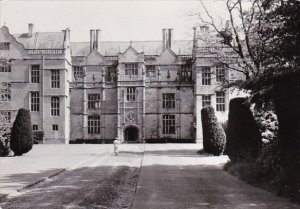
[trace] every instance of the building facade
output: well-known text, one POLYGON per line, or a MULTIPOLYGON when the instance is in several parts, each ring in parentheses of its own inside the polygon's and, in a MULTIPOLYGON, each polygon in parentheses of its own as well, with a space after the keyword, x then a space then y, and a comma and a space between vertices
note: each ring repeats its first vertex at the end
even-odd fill
POLYGON ((211 105, 215 108, 217 117, 221 120, 226 120, 228 111, 229 94, 221 89, 222 81, 225 77, 231 76, 227 69, 217 61, 216 57, 205 50, 206 47, 201 40, 207 29, 202 27, 194 30, 194 40, 173 40, 173 29, 162 29, 162 41, 104 42, 100 40, 100 30, 90 30, 90 42, 70 42, 70 29, 55 33, 37 33, 33 31, 33 25, 29 24, 28 33, 10 35, 8 28, 4 26, 0 28, 0 73, 2 81, 1 101, 2 105, 1 110, 10 115, 12 122, 19 107, 31 109, 33 129, 45 131, 45 143, 68 142, 72 140, 89 140, 108 141, 118 137, 124 142, 145 142, 152 139, 163 138, 201 142, 202 138, 201 108, 206 105, 211 105))

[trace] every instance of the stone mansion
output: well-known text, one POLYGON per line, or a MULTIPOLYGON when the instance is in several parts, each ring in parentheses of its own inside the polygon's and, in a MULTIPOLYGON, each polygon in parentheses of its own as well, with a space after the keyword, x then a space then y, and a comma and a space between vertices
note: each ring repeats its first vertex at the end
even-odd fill
POLYGON ((148 139, 155 138, 172 138, 176 140, 193 140, 200 143, 202 139, 201 108, 206 105, 213 105, 218 118, 223 122, 227 118, 230 93, 223 91, 221 85, 224 78, 236 79, 237 75, 218 63, 216 58, 207 51, 207 47, 201 40, 201 36, 207 32, 208 26, 203 26, 194 29, 194 40, 173 40, 173 29, 162 29, 162 40, 154 41, 104 42, 100 40, 100 30, 90 30, 90 42, 71 42, 69 28, 58 32, 34 32, 34 24, 28 24, 28 32, 21 34, 11 34, 8 27, 4 26, 0 28, 0 110, 12 124, 19 108, 25 107, 31 111, 32 129, 44 131, 44 143, 69 143, 70 140, 111 139, 118 137, 124 142, 144 142, 148 139))

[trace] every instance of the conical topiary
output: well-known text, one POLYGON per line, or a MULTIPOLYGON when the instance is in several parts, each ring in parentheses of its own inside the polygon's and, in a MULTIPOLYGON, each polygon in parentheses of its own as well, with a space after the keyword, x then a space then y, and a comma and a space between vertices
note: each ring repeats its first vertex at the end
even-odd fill
POLYGON ((205 152, 212 154, 216 156, 222 155, 224 151, 226 142, 226 136, 224 131, 220 123, 219 124, 215 115, 214 110, 212 106, 207 106, 203 108, 202 107, 201 114, 203 133, 203 147, 205 152))
POLYGON ((31 118, 30 111, 26 109, 23 108, 19 109, 19 110, 13 125, 11 135, 11 140, 10 142, 11 148, 16 156, 23 155, 21 154, 26 153, 31 150, 33 145, 32 134, 31 118))

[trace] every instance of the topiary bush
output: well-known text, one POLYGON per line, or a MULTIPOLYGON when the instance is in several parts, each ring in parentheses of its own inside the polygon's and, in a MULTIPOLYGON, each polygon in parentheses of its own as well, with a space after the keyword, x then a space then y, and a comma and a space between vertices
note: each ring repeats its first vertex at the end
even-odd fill
POLYGON ((253 115, 247 102, 247 98, 235 98, 231 100, 230 99, 228 121, 226 135, 227 140, 226 145, 226 153, 231 160, 236 160, 240 159, 252 161, 255 160, 261 149, 262 143, 262 138, 257 124, 254 119, 253 115))
POLYGON ((44 132, 42 131, 35 131, 31 132, 33 133, 33 143, 35 144, 39 144, 43 143, 44 132))
POLYGON ((10 144, 12 151, 13 151, 15 156, 19 156, 31 150, 33 145, 32 132, 31 120, 30 111, 26 109, 23 108, 19 109, 19 110, 13 125, 11 133, 11 139, 10 144))
POLYGON ((205 152, 210 153, 216 156, 222 155, 224 151, 226 142, 226 136, 224 131, 220 123, 218 123, 217 119, 214 113, 214 110, 212 106, 207 106, 203 108, 202 107, 201 114, 203 133, 203 147, 205 152))

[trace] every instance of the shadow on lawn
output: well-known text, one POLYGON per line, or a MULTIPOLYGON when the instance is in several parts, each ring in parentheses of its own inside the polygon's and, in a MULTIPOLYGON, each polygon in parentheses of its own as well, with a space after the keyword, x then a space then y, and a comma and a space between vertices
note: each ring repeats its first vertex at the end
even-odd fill
MULTIPOLYGON (((183 165, 179 166, 175 165, 159 165, 155 164, 142 167, 142 175, 140 178, 140 168, 124 166, 110 166, 84 167, 62 173, 54 178, 39 184, 13 198, 3 199, 1 201, 0 207, 7 209, 20 208, 25 208, 30 209, 35 208, 44 209, 49 208, 53 209, 74 208, 78 209, 83 208, 108 208, 112 209, 131 208, 134 199, 133 209, 150 208, 159 208, 163 205, 166 209, 170 208, 174 209, 189 208, 254 208, 297 208, 287 201, 267 192, 253 187, 239 180, 223 171, 218 166, 206 165, 193 165, 187 166, 183 165), (138 180, 140 184, 136 193, 138 180)), ((9 182, 25 180, 29 176, 34 174, 29 173, 27 174, 17 174, 9 176, 5 181, 9 182)), ((51 171, 42 171, 39 175, 47 173, 51 171)))

